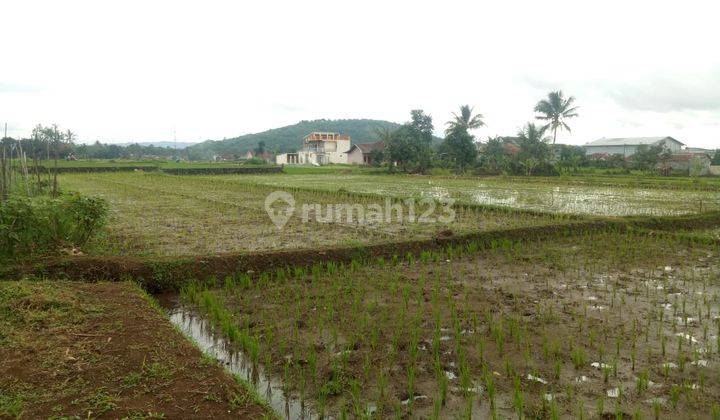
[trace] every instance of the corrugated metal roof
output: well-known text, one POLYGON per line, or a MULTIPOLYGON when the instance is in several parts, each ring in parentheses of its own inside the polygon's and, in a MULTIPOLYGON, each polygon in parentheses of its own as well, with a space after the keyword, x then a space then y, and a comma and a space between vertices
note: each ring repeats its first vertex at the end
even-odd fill
POLYGON ((381 151, 385 149, 385 142, 381 141, 370 143, 364 143, 354 144, 348 151, 348 153, 356 147, 360 149, 362 153, 369 153, 375 150, 379 150, 381 151))
POLYGON ((669 139, 683 145, 683 143, 669 136, 664 136, 660 137, 640 137, 618 138, 603 138, 585 144, 585 146, 621 146, 626 145, 630 146, 647 145, 653 145, 664 139, 669 139))

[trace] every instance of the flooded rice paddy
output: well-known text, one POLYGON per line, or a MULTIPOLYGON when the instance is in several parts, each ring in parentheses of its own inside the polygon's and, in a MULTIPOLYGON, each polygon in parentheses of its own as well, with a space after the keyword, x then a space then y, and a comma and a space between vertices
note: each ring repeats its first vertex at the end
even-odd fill
POLYGON ((501 206, 522 209, 575 214, 617 216, 638 215, 676 215, 701 212, 720 209, 720 191, 699 191, 642 187, 595 185, 574 185, 546 178, 547 182, 527 181, 516 178, 491 177, 479 178, 452 178, 425 176, 336 174, 328 175, 281 175, 261 175, 243 178, 221 177, 239 182, 253 182, 280 187, 296 187, 320 189, 335 191, 341 189, 353 192, 370 193, 403 197, 422 197, 451 198, 460 202, 501 206))
POLYGON ((367 265, 331 265, 266 275, 253 281, 247 277, 228 278, 209 289, 196 288, 185 294, 188 302, 215 316, 222 325, 233 323, 241 337, 236 342, 257 348, 264 366, 294 392, 305 396, 316 413, 342 417, 338 413, 361 417, 372 411, 375 417, 449 418, 466 417, 551 417, 640 416, 651 419, 654 414, 703 418, 719 414, 720 384, 717 373, 720 363, 720 287, 718 283, 720 255, 715 247, 638 235, 605 234, 494 249, 491 253, 462 255, 451 248, 439 256, 367 265))

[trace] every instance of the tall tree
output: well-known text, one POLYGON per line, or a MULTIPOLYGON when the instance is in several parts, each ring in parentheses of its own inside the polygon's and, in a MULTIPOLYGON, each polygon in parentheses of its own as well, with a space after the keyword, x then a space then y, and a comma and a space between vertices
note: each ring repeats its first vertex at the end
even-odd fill
POLYGON ((475 162, 477 155, 477 150, 475 144, 474 137, 464 130, 460 129, 456 129, 447 134, 443 143, 440 149, 445 153, 457 172, 463 172, 475 162))
POLYGON ((401 170, 406 171, 415 171, 423 173, 430 167, 430 161, 432 134, 434 129, 431 116, 426 114, 421 110, 411 110, 411 120, 392 133, 386 147, 389 161, 397 163, 401 170))
MULTIPOLYGON (((381 142, 387 147, 393 140, 393 136, 395 131, 387 127, 377 127, 373 130, 378 141, 381 142)), ((384 163, 387 163, 388 167, 392 169, 394 162, 389 160, 389 153, 377 150, 371 151, 372 166, 380 166, 384 163)))
POLYGON ((458 172, 462 172, 476 160, 477 152, 475 145, 475 138, 468 131, 472 129, 478 128, 484 125, 481 114, 473 115, 473 108, 467 105, 461 105, 459 114, 453 113, 454 118, 447 122, 446 136, 441 148, 452 163, 455 168, 458 172))
POLYGON ((446 130, 446 134, 458 130, 462 130, 466 132, 470 130, 485 126, 482 113, 473 115, 473 108, 468 105, 462 105, 460 108, 460 114, 453 113, 454 118, 446 123, 448 127, 446 130))
POLYGON ((540 101, 535 106, 534 111, 543 114, 536 116, 537 119, 547 121, 545 129, 552 129, 553 133, 553 144, 555 144, 558 129, 564 129, 570 132, 570 128, 564 120, 579 116, 576 111, 579 108, 572 105, 576 99, 572 96, 564 98, 562 90, 550 92, 547 98, 540 101))
POLYGON ((265 153, 266 149, 266 145, 265 141, 262 141, 262 140, 258 142, 257 146, 254 150, 255 154, 257 155, 261 155, 265 153))
MULTIPOLYGON (((657 165, 665 151, 665 146, 661 144, 659 145, 653 145, 649 146, 644 144, 639 146, 638 146, 635 152, 632 156, 632 159, 637 169, 644 170, 653 170, 657 165)), ((664 155, 662 159, 666 159, 664 155)))
POLYGON ((393 134, 396 130, 385 127, 377 127, 373 130, 377 141, 382 142, 386 145, 391 141, 393 134))

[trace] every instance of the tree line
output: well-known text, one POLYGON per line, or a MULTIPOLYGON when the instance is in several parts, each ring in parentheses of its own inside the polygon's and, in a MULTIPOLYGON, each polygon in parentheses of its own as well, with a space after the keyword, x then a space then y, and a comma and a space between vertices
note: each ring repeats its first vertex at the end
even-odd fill
POLYGON ((161 158, 170 158, 182 155, 186 152, 170 147, 162 147, 150 145, 131 144, 127 145, 105 144, 98 141, 92 144, 76 144, 77 136, 70 130, 62 130, 56 125, 45 126, 37 125, 33 130, 30 137, 17 139, 10 137, 6 137, 0 140, 0 146, 7 150, 14 149, 25 151, 29 159, 38 160, 50 160, 56 152, 59 159, 75 158, 80 159, 135 159, 160 157, 161 158))
MULTIPOLYGON (((411 119, 396 130, 383 130, 378 132, 378 138, 386 143, 385 152, 374 152, 372 160, 376 165, 385 164, 391 171, 425 173, 432 168, 451 170, 457 173, 527 175, 557 175, 561 173, 576 172, 581 168, 586 167, 627 172, 631 170, 651 171, 666 175, 672 172, 670 161, 673 153, 662 145, 640 145, 632 156, 614 155, 604 156, 599 159, 587 156, 583 147, 556 143, 558 131, 572 131, 568 121, 579 116, 574 96, 566 97, 562 91, 554 91, 538 102, 534 108, 536 121, 527 122, 515 135, 492 137, 480 142, 470 131, 486 125, 482 114, 474 112, 472 107, 464 104, 446 124, 444 140, 436 147, 431 147, 430 139, 434 129, 432 117, 421 110, 411 110, 411 119)), ((712 165, 720 165, 720 150, 717 150, 712 160, 712 165)))
POLYGON ((574 97, 565 97, 562 91, 550 92, 547 98, 538 102, 534 109, 541 124, 529 122, 514 136, 489 138, 486 142, 479 142, 470 131, 486 125, 482 114, 476 112, 468 105, 461 106, 458 113, 453 113, 453 118, 446 122, 445 138, 437 148, 430 147, 434 128, 432 117, 421 110, 412 110, 410 120, 397 129, 379 131, 378 136, 386 145, 384 153, 376 155, 372 161, 385 163, 393 171, 425 173, 432 167, 447 168, 459 172, 471 171, 490 174, 507 173, 529 175, 558 173, 558 169, 576 167, 582 163, 586 153, 580 146, 555 145, 558 131, 571 130, 567 121, 578 116, 574 97), (546 136, 550 132, 552 137, 546 136))

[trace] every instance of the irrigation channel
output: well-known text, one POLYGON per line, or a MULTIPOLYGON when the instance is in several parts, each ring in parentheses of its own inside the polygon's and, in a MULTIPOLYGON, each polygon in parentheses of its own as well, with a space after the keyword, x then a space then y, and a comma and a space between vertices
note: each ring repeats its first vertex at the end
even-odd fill
POLYGON ((214 328, 208 319, 193 308, 182 303, 178 295, 171 293, 167 293, 156 296, 161 306, 166 312, 172 324, 179 328, 183 334, 192 340, 203 352, 219 361, 228 372, 238 376, 249 383, 256 391, 279 415, 289 420, 304 419, 312 420, 319 418, 309 407, 301 401, 298 395, 285 393, 282 381, 272 375, 260 364, 253 364, 250 358, 235 346, 225 340, 214 328))

